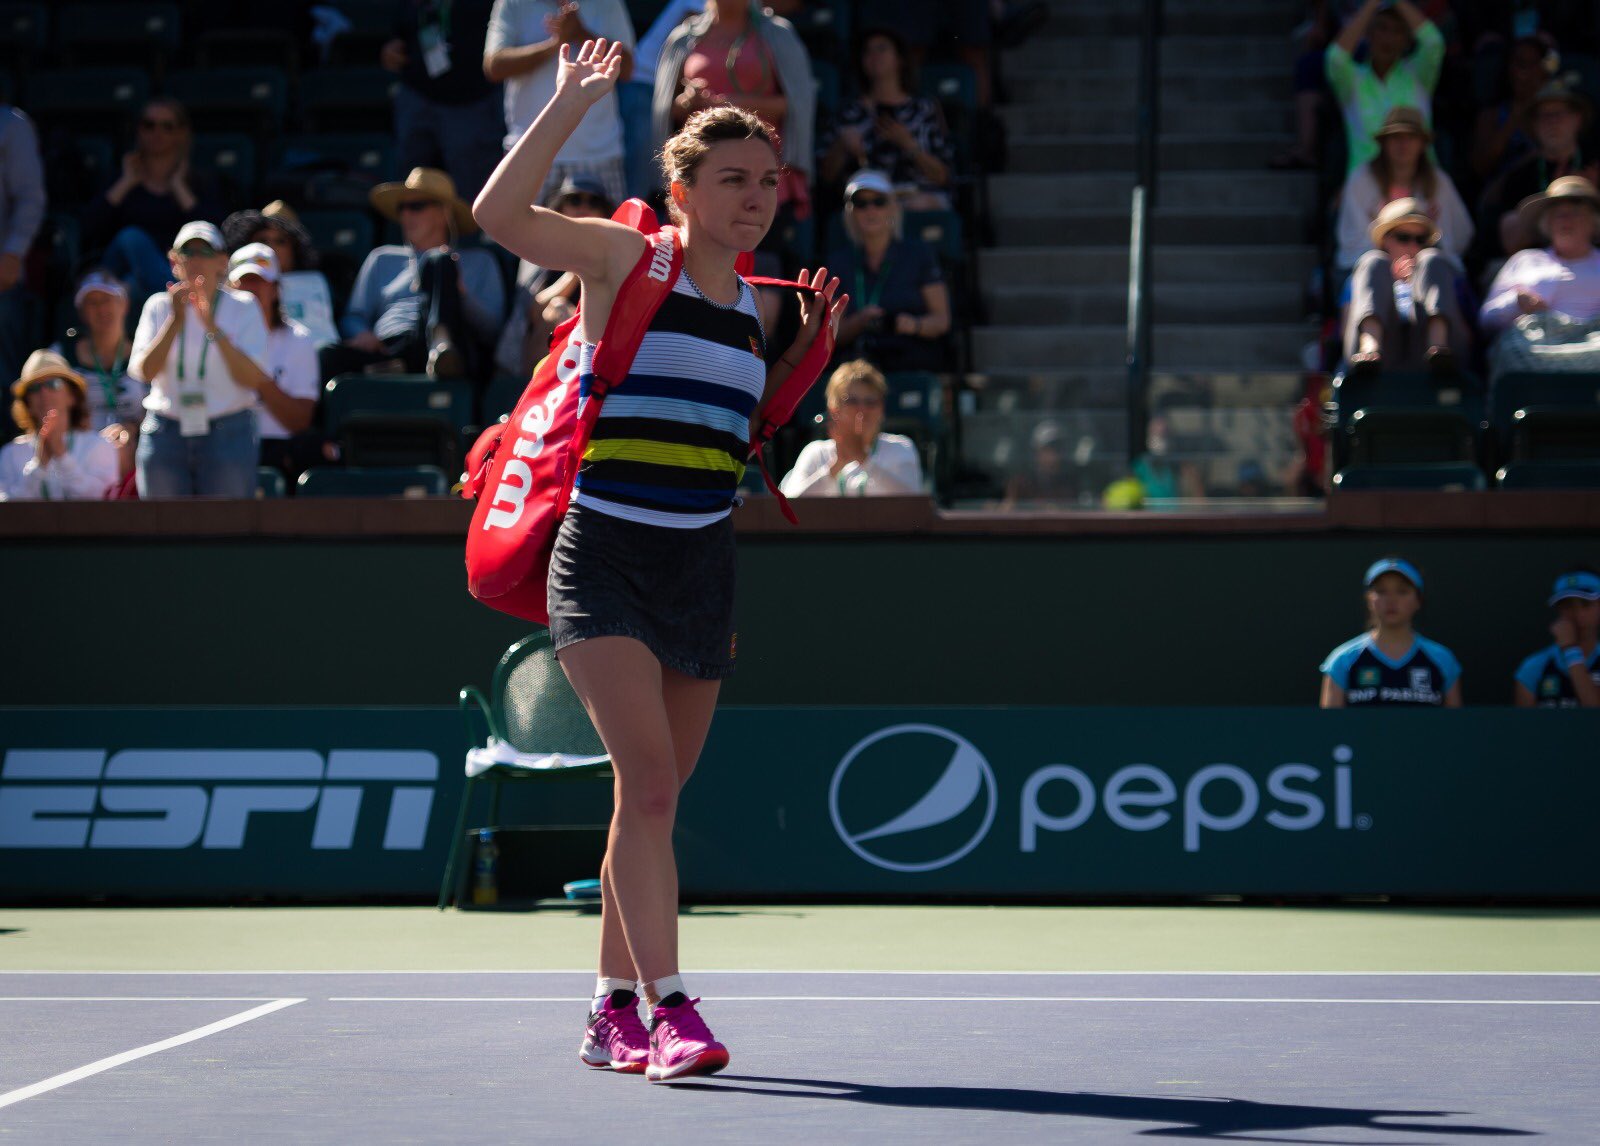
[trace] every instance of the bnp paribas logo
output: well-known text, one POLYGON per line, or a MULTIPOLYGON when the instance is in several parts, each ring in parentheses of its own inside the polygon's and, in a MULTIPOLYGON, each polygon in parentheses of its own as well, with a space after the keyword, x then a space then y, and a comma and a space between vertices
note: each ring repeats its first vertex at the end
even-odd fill
POLYGON ((829 793, 830 816, 839 838, 858 856, 876 867, 899 872, 927 872, 951 865, 966 856, 984 840, 994 822, 998 801, 996 778, 988 761, 966 738, 932 724, 910 723, 886 727, 859 741, 843 756, 833 775, 829 793))

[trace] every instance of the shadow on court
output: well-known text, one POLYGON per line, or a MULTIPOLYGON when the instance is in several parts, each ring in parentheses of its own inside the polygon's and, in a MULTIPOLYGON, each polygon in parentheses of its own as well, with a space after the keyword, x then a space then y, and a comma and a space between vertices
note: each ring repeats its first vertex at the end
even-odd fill
MULTIPOLYGON (((1139 1122, 1174 1123, 1179 1125, 1142 1131, 1144 1135, 1189 1138, 1208 1138, 1250 1133, 1255 1141, 1292 1141, 1260 1136, 1261 1132, 1324 1129, 1354 1129, 1404 1133, 1462 1136, 1527 1136, 1534 1132, 1500 1127, 1387 1121, 1396 1118, 1442 1118, 1456 1112, 1367 1109, 1264 1103, 1232 1098, 1159 1097, 990 1087, 890 1086, 794 1078, 724 1075, 725 1082, 690 1081, 676 1087, 681 1090, 720 1090, 740 1093, 831 1100, 895 1107, 1060 1115, 1139 1122), (777 1089, 770 1086, 728 1086, 726 1082, 779 1084, 798 1089, 777 1089)), ((1296 1137, 1295 1142, 1314 1141, 1296 1137)))

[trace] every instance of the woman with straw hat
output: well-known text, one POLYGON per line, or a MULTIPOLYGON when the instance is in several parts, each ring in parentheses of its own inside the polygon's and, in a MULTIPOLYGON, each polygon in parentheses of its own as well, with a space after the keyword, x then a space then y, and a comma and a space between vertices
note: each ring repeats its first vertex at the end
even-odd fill
POLYGON ((1418 200, 1404 197, 1385 205, 1368 230, 1372 247, 1357 263, 1351 278, 1351 300, 1346 314, 1345 347, 1350 368, 1362 372, 1380 369, 1427 369, 1447 374, 1466 361, 1471 349, 1471 331, 1459 305, 1460 266, 1453 257, 1438 249, 1440 230, 1418 200))
POLYGON ((1589 180, 1577 175, 1556 179, 1545 192, 1525 198, 1517 209, 1522 222, 1547 245, 1519 251, 1507 261, 1494 280, 1479 315, 1484 332, 1498 335, 1523 314, 1549 313, 1582 324, 1600 318, 1600 257, 1594 244, 1600 214, 1600 194, 1589 180))
POLYGON ((24 433, 0 449, 0 500, 57 500, 102 498, 118 483, 117 449, 90 428, 90 407, 86 382, 59 353, 42 349, 29 356, 18 379, 12 385, 12 419, 24 433))
POLYGON ((1340 200, 1337 265, 1348 270, 1371 247, 1369 229, 1385 204, 1404 197, 1419 200, 1440 234, 1436 246, 1459 259, 1469 247, 1475 231, 1471 216, 1449 175, 1435 165, 1427 150, 1434 138, 1421 112, 1411 107, 1392 108, 1374 137, 1379 149, 1377 155, 1351 173, 1345 183, 1340 200))
POLYGON ((1548 189, 1556 179, 1577 174, 1594 183, 1600 172, 1594 156, 1585 154, 1582 142, 1593 119, 1593 104, 1576 87, 1576 75, 1554 78, 1537 92, 1527 116, 1535 144, 1534 150, 1504 172, 1483 194, 1481 219, 1488 238, 1498 237, 1499 249, 1491 252, 1498 256, 1541 245, 1540 236, 1525 226, 1517 208, 1523 201, 1548 189))
POLYGON ((323 377, 359 370, 389 360, 398 360, 406 372, 477 377, 499 330, 504 311, 504 287, 494 258, 484 249, 457 249, 458 238, 477 231, 469 205, 459 197, 450 176, 440 169, 414 168, 403 182, 382 183, 370 192, 370 202, 379 213, 400 224, 404 244, 379 246, 369 253, 357 276, 341 326, 346 341, 321 351, 323 377))

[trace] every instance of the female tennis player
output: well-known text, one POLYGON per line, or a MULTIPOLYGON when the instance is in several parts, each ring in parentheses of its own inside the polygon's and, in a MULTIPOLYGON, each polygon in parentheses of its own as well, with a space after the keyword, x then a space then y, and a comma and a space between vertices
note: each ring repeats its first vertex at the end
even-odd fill
MULTIPOLYGON (((847 300, 822 268, 804 281, 822 293, 801 298, 801 327, 795 343, 768 369, 754 290, 735 272, 735 259, 761 242, 776 213, 781 155, 772 129, 748 111, 725 105, 698 111, 664 147, 661 160, 683 248, 683 268, 640 345, 628 377, 604 403, 553 551, 548 589, 552 644, 614 763, 615 804, 602 876, 603 903, 599 976, 580 1057, 587 1065, 637 1073, 657 1082, 721 1070, 730 1058, 697 1012, 678 972, 678 886, 671 838, 678 796, 705 742, 721 682, 733 669, 734 538, 730 517, 752 422, 828 320, 836 326, 847 300), (648 1035, 638 1015, 636 989, 651 1009, 648 1035)), ((592 374, 593 340, 603 331, 619 287, 647 247, 639 231, 607 219, 572 219, 533 205, 558 150, 594 103, 614 87, 620 66, 619 45, 587 40, 575 56, 561 46, 556 94, 494 172, 473 207, 486 233, 532 264, 576 272, 582 288, 580 375, 592 374)))
POLYGON ((1334 649, 1322 664, 1321 708, 1395 705, 1461 707, 1460 664, 1450 650, 1416 632, 1412 621, 1423 605, 1423 576, 1415 564, 1397 556, 1386 556, 1371 564, 1364 577, 1369 630, 1334 649))

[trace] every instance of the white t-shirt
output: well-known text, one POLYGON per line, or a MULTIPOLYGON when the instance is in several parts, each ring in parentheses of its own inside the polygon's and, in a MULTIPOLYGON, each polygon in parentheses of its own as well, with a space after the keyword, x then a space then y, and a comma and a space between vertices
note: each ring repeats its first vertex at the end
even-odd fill
MULTIPOLYGON (((620 159, 624 153, 623 132, 614 90, 593 105, 554 159, 556 163, 591 163, 620 159)), ((557 13, 562 5, 554 0, 495 0, 486 37, 485 56, 504 49, 546 42, 550 38, 544 19, 557 13)), ((559 60, 554 55, 540 67, 504 81, 504 104, 508 133, 504 142, 507 150, 515 144, 555 93, 559 60)), ((586 28, 596 36, 623 43, 631 51, 636 37, 623 0, 582 0, 579 16, 586 28)))
MULTIPOLYGON (((294 398, 317 399, 320 388, 320 373, 314 340, 305 326, 286 317, 283 326, 269 331, 266 357, 263 368, 285 394, 294 398)), ((263 403, 258 408, 257 421, 260 439, 286 439, 292 436, 263 403)))
POLYGON ((142 403, 148 387, 128 372, 125 362, 119 374, 114 365, 104 374, 77 361, 71 347, 59 342, 48 348, 67 359, 84 378, 87 385, 90 408, 90 427, 97 431, 111 425, 125 422, 136 423, 142 419, 142 403))
POLYGON ((923 492, 923 478, 918 452, 910 437, 880 433, 865 465, 855 462, 847 463, 835 477, 829 473, 838 456, 836 443, 830 439, 814 441, 804 447, 793 468, 780 483, 781 492, 788 497, 811 496, 850 496, 912 494, 923 492))
POLYGON ((38 464, 34 435, 30 434, 18 437, 0 448, 0 500, 89 500, 103 498, 119 481, 120 472, 116 449, 96 432, 73 430, 67 434, 67 451, 44 466, 38 464))
POLYGON ((321 270, 285 272, 278 281, 280 308, 285 319, 296 321, 308 330, 316 349, 342 341, 336 325, 330 285, 321 270))
MULTIPOLYGON (((147 380, 152 388, 143 403, 146 410, 172 418, 178 417, 181 366, 184 387, 204 391, 208 419, 214 420, 256 405, 256 393, 235 383, 224 356, 206 339, 204 323, 191 304, 186 304, 188 312, 160 373, 147 380)), ((267 329, 255 297, 225 286, 219 290, 214 307, 217 327, 238 350, 260 365, 266 360, 267 329)), ((153 344, 171 313, 171 298, 161 290, 147 299, 134 337, 132 357, 136 361, 153 344)))

